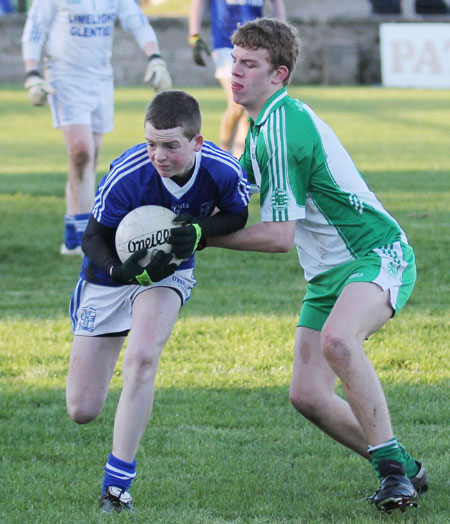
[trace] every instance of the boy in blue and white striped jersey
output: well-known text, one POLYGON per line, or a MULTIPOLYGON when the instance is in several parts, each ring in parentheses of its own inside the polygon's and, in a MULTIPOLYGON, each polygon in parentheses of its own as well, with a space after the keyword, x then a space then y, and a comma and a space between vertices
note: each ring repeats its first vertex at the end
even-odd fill
POLYGON ((167 91, 156 96, 147 109, 145 121, 145 142, 129 149, 120 157, 112 162, 110 171, 99 184, 93 210, 81 245, 85 253, 78 282, 73 293, 70 310, 74 336, 67 385, 67 410, 72 419, 79 423, 88 423, 97 417, 103 408, 114 368, 126 336, 130 332, 124 359, 124 383, 115 418, 112 451, 106 463, 101 502, 103 512, 133 510, 129 489, 136 473, 135 455, 152 410, 155 378, 161 352, 172 331, 181 306, 189 299, 196 282, 193 274, 196 249, 210 236, 227 234, 244 226, 248 215, 249 187, 245 173, 236 159, 210 142, 205 142, 200 132, 201 118, 198 102, 183 91, 167 91), (145 269, 138 265, 133 255, 121 264, 114 246, 115 231, 122 219, 129 211, 144 205, 166 206, 178 215, 174 220, 184 225, 172 229, 169 239, 174 255, 184 261, 177 267, 171 263, 172 254, 159 251, 145 269), (141 286, 143 273, 147 282, 141 286))

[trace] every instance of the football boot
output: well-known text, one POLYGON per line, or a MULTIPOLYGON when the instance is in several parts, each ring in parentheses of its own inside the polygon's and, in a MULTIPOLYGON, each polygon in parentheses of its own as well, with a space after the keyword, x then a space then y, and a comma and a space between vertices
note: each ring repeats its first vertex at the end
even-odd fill
POLYGON ((399 509, 403 512, 409 507, 418 507, 417 493, 410 479, 405 475, 406 471, 404 464, 390 460, 382 459, 379 464, 379 471, 381 478, 381 483, 380 487, 368 500, 375 505, 379 511, 390 514, 394 509, 399 509))
POLYGON ((417 493, 422 494, 428 491, 429 484, 427 476, 427 473, 425 468, 421 462, 416 460, 415 462, 419 468, 419 472, 414 476, 409 478, 417 493))
POLYGON ((114 486, 107 486, 106 493, 101 495, 100 500, 100 506, 103 513, 108 513, 115 512, 119 513, 123 511, 134 513, 135 509, 131 502, 132 502, 132 498, 130 494, 124 489, 114 486))

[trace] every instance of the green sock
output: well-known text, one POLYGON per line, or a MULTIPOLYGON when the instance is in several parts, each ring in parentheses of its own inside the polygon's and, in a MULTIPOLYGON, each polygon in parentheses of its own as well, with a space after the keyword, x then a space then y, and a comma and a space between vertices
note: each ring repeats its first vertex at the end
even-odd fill
POLYGON ((378 468, 379 462, 383 459, 392 460, 406 465, 401 449, 397 441, 396 436, 394 438, 386 442, 381 444, 374 447, 369 446, 368 450, 371 455, 372 459, 372 465, 376 472, 378 477, 380 478, 380 473, 378 468))
POLYGON ((406 474, 408 477, 412 477, 416 475, 419 471, 419 469, 420 469, 415 460, 399 442, 399 447, 405 464, 406 470, 406 474))

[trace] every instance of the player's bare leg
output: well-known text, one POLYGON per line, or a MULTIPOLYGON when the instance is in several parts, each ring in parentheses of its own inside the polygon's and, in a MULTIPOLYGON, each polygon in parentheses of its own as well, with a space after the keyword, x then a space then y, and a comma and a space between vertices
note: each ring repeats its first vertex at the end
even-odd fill
MULTIPOLYGON (((242 106, 235 103, 233 99, 231 84, 231 78, 221 78, 219 80, 225 92, 226 96, 227 106, 221 120, 220 131, 220 147, 227 151, 231 152, 234 156, 239 157, 242 153, 244 146, 245 136, 242 142, 242 129, 239 133, 239 124, 243 116, 246 121, 246 114, 242 106), (236 142, 237 134, 239 137, 240 143, 236 142)), ((245 121, 242 125, 246 126, 245 121)))
POLYGON ((124 384, 117 409, 114 427, 113 454, 120 459, 129 462, 133 461, 141 438, 147 425, 152 409, 153 404, 155 379, 161 353, 171 333, 180 309, 180 298, 174 290, 168 288, 156 287, 142 293, 136 298, 133 307, 133 314, 132 327, 123 365, 124 384))
POLYGON ((126 511, 133 512, 132 498, 128 491, 136 474, 136 463, 135 456, 141 439, 151 414, 153 404, 155 379, 161 353, 177 319, 180 306, 180 298, 172 289, 159 287, 145 291, 136 297, 133 306, 132 326, 128 346, 125 354, 123 368, 123 387, 116 413, 114 427, 113 448, 106 465, 100 504, 102 511, 106 513, 126 511))
POLYGON ((96 176, 96 169, 98 154, 102 142, 103 134, 94 133, 89 125, 70 125, 61 128, 65 139, 69 162, 69 167, 68 178, 66 188, 66 212, 72 215, 83 213, 90 213, 94 200, 96 176))
POLYGON ((370 458, 367 451, 368 443, 359 423, 352 411, 348 403, 334 392, 337 377, 323 355, 320 343, 320 332, 304 327, 298 327, 295 347, 293 369, 293 375, 290 393, 291 402, 298 411, 334 439, 366 458, 370 458))
POLYGON ((107 397, 110 382, 118 356, 124 341, 125 337, 91 337, 75 335, 73 341, 66 387, 66 400, 68 415, 76 422, 82 424, 87 423, 95 419, 101 412, 107 397))
POLYGON ((321 343, 324 355, 329 364, 340 379, 348 401, 370 445, 375 446, 393 438, 393 433, 385 396, 375 371, 363 349, 363 343, 366 338, 384 325, 391 317, 393 312, 389 302, 389 291, 382 291, 376 284, 360 282, 362 283, 352 283, 346 286, 337 301, 321 332, 321 343))
POLYGON ((96 169, 99 150, 101 146, 103 135, 93 132, 89 125, 71 125, 61 127, 65 139, 69 162, 69 168, 66 189, 65 242, 61 247, 61 254, 82 254, 80 244, 94 201, 96 177, 96 169))
MULTIPOLYGON (((345 287, 321 331, 320 344, 324 358, 334 372, 341 380, 350 408, 354 415, 354 421, 346 430, 354 429, 356 441, 343 440, 342 427, 331 412, 329 422, 324 423, 322 414, 317 425, 337 440, 360 452, 359 446, 354 444, 362 437, 372 448, 373 458, 378 457, 374 465, 381 479, 381 487, 371 499, 381 511, 389 512, 397 508, 404 510, 406 506, 417 505, 417 494, 411 482, 406 475, 405 460, 393 434, 388 409, 382 388, 374 369, 363 351, 363 342, 365 338, 379 329, 392 315, 388 292, 383 292, 378 286, 368 283, 352 283, 345 287), (388 458, 379 459, 379 452, 388 458)), ((299 349, 300 361, 308 361, 308 345, 303 341, 299 349)), ((297 364, 297 372, 293 386, 299 387, 299 382, 304 371, 298 371, 299 364, 297 364)), ((297 390, 297 402, 301 412, 300 394, 297 390)), ((348 412, 344 411, 349 422, 348 412)), ((320 407, 317 412, 321 414, 320 407)))
POLYGON ((375 468, 381 480, 381 487, 370 499, 380 511, 390 512, 398 508, 403 511, 408 506, 417 506, 417 493, 406 475, 406 463, 400 448, 393 434, 389 413, 383 390, 373 367, 363 350, 363 343, 366 337, 375 332, 386 323, 393 313, 389 300, 389 291, 384 291, 373 283, 356 282, 348 285, 344 288, 322 330, 321 342, 325 358, 341 380, 348 401, 370 445, 375 468), (378 455, 381 450, 383 458, 378 455))

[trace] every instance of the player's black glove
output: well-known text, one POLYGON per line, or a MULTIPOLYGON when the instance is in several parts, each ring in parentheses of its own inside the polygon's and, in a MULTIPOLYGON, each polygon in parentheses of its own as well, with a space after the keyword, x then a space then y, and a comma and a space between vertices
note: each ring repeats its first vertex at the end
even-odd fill
POLYGON ((173 224, 180 224, 180 227, 175 227, 170 230, 170 235, 167 242, 173 245, 171 251, 178 259, 187 259, 197 250, 202 239, 202 228, 199 222, 199 220, 186 213, 182 213, 173 219, 173 224))
POLYGON ((125 262, 120 265, 111 267, 111 277, 113 281, 123 284, 136 284, 144 286, 148 286, 165 278, 173 274, 177 267, 176 263, 169 263, 173 255, 160 250, 156 252, 149 264, 144 267, 140 265, 138 261, 146 255, 148 249, 144 248, 132 254, 125 262))
POLYGON ((193 58, 195 63, 200 66, 206 66, 206 63, 204 59, 203 54, 204 53, 209 56, 212 55, 209 48, 205 41, 201 38, 199 34, 195 34, 190 37, 188 41, 192 49, 193 53, 193 58))

